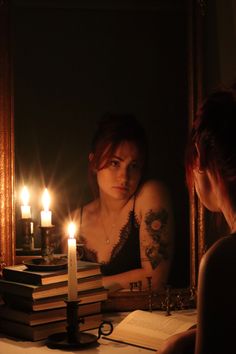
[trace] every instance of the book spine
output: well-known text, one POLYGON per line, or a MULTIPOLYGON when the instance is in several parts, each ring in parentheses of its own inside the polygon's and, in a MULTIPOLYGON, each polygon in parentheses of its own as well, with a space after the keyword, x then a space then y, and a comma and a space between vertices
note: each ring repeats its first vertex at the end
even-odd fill
MULTIPOLYGON (((2 306, 0 313, 0 318, 25 324, 33 326, 46 323, 50 323, 59 321, 66 320, 66 308, 53 309, 42 311, 33 312, 31 311, 28 312, 20 310, 15 309, 8 306, 2 306)), ((101 313, 101 302, 95 302, 95 303, 83 305, 79 305, 78 310, 78 316, 81 317, 101 313)))
MULTIPOLYGON (((66 332, 67 322, 65 321, 60 321, 56 322, 52 325, 51 323, 43 325, 35 326, 30 326, 12 321, 0 319, 0 332, 4 333, 13 337, 18 338, 34 341, 42 340, 48 338, 48 336, 57 333, 66 332)), ((80 326, 80 331, 83 331, 91 329, 98 328, 100 324, 102 319, 102 315, 100 314, 98 315, 84 316, 84 322, 80 326)))

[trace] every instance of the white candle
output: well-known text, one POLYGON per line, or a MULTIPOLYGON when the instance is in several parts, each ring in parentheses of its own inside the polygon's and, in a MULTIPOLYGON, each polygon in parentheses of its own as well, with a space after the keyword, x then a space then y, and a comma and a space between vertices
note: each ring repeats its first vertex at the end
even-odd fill
POLYGON ((21 215, 22 219, 30 219, 31 217, 31 209, 29 205, 28 206, 29 200, 29 194, 28 190, 26 186, 24 186, 21 193, 22 204, 24 205, 21 205, 21 215))
POLYGON ((75 224, 71 222, 68 226, 68 232, 69 236, 68 241, 68 301, 76 301, 78 296, 77 295, 77 261, 76 246, 75 229, 76 231, 75 224))
POLYGON ((50 203, 50 197, 47 189, 45 189, 42 198, 42 202, 44 210, 41 211, 41 226, 44 227, 48 227, 52 226, 52 221, 51 223, 52 217, 52 213, 49 209, 50 203))

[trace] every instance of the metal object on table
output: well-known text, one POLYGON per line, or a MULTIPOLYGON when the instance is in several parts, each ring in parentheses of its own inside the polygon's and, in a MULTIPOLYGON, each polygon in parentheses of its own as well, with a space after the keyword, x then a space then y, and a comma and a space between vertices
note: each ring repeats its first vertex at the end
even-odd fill
POLYGON ((52 335, 48 337, 47 343, 46 343, 49 348, 66 349, 70 349, 83 348, 91 346, 95 346, 99 345, 98 340, 102 335, 107 336, 111 334, 113 330, 113 324, 109 321, 102 321, 98 329, 98 334, 97 336, 93 334, 80 331, 80 323, 83 323, 83 318, 78 318, 78 308, 79 300, 71 301, 65 300, 67 307, 67 332, 57 333, 52 335), (105 326, 109 327, 106 331, 105 326))

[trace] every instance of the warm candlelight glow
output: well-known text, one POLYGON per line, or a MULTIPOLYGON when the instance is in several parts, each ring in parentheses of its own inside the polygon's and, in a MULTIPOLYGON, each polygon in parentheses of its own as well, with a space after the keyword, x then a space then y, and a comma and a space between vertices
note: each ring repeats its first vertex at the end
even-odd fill
POLYGON ((31 218, 31 215, 30 206, 28 205, 29 201, 29 192, 27 187, 25 185, 22 189, 21 196, 22 203, 21 208, 21 213, 22 219, 27 219, 31 218))
POLYGON ((48 227, 52 226, 51 220, 52 218, 52 213, 49 209, 50 205, 50 196, 48 191, 46 187, 45 189, 42 198, 42 202, 44 210, 41 211, 41 226, 44 227, 48 227))
POLYGON ((68 226, 68 233, 70 238, 74 238, 75 237, 76 227, 74 223, 72 221, 68 226))
POLYGON ((21 196, 23 206, 24 205, 28 205, 29 201, 29 192, 27 187, 25 185, 22 189, 21 196))
POLYGON ((68 301, 76 301, 77 299, 77 262, 76 241, 75 235, 76 229, 76 227, 74 223, 70 223, 68 226, 68 232, 69 236, 68 241, 68 301))
POLYGON ((49 210, 50 202, 50 196, 47 188, 46 187, 43 193, 42 200, 43 207, 45 211, 48 211, 49 210))

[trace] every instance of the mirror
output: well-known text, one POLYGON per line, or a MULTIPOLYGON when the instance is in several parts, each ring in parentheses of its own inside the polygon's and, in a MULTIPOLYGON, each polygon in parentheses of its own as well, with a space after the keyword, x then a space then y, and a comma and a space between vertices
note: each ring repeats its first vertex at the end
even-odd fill
MULTIPOLYGON (((149 176, 164 181, 169 188, 173 203, 176 227, 176 249, 170 283, 174 286, 187 286, 191 275, 193 280, 196 261, 196 240, 193 216, 196 208, 194 195, 189 197, 185 184, 184 169, 184 151, 189 124, 194 112, 196 92, 194 66, 193 34, 200 8, 195 2, 151 1, 136 2, 104 1, 98 2, 68 1, 17 1, 1 2, 1 16, 10 19, 11 36, 8 44, 1 38, 1 51, 9 53, 2 60, 9 76, 2 78, 1 89, 8 106, 3 108, 6 131, 1 132, 9 146, 1 142, 4 153, 1 171, 7 166, 6 176, 1 176, 5 185, 1 200, 8 209, 1 209, 1 235, 5 235, 1 240, 2 259, 8 263, 15 262, 15 246, 20 247, 20 233, 18 228, 19 212, 19 188, 24 181, 33 192, 32 202, 33 216, 37 227, 40 207, 39 201, 41 190, 46 185, 53 193, 53 209, 54 224, 60 225, 69 212, 89 198, 86 167, 90 141, 98 118, 106 112, 131 113, 137 116, 146 129, 150 144, 149 176), (14 100, 14 120, 12 113, 14 100)), ((6 34, 9 23, 5 21, 1 24, 6 34)))

